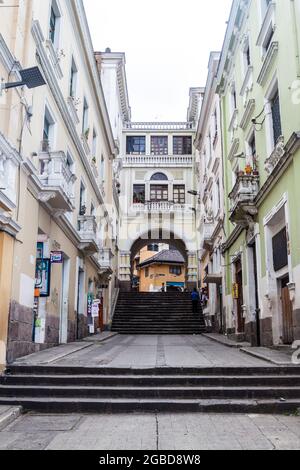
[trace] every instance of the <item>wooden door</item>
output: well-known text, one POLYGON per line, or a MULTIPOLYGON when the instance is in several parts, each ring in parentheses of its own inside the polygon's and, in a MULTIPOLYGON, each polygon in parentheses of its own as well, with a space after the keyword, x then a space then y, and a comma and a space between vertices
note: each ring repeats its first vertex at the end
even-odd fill
POLYGON ((290 295, 288 287, 283 287, 281 296, 282 302, 283 327, 283 336, 282 334, 284 344, 292 344, 294 340, 293 329, 293 313, 292 304, 290 299, 290 295))
POLYGON ((236 264, 236 282, 238 286, 238 290, 237 309, 237 317, 238 329, 238 333, 244 333, 245 329, 245 320, 243 317, 243 308, 242 308, 244 303, 243 296, 243 280, 242 265, 240 260, 236 264))

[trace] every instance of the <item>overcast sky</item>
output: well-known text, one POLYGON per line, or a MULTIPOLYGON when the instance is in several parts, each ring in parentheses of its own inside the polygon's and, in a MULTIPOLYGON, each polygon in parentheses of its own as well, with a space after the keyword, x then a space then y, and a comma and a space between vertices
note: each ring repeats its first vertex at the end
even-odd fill
POLYGON ((184 121, 186 117, 189 87, 204 86, 206 81, 209 52, 221 50, 232 0, 99 0, 84 0, 95 50, 103 51, 109 46, 114 52, 126 52, 128 88, 133 121, 184 121))

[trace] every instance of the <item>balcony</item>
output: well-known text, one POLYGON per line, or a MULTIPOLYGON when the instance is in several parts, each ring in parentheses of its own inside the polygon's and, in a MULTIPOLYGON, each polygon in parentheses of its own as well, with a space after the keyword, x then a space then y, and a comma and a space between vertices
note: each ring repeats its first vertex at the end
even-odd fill
POLYGON ((145 204, 141 203, 137 203, 133 204, 132 208, 134 212, 155 213, 164 213, 187 212, 191 213, 190 206, 185 204, 175 204, 174 202, 166 201, 162 201, 160 202, 146 202, 145 204))
POLYGON ((167 130, 174 131, 193 131, 193 122, 143 122, 137 123, 133 122, 129 122, 125 124, 125 129, 129 130, 154 131, 169 131, 167 130))
POLYGON ((110 248, 102 248, 101 250, 100 248, 99 256, 98 260, 101 266, 101 270, 100 274, 111 274, 113 271, 112 260, 114 256, 110 248))
POLYGON ((193 155, 126 155, 123 162, 123 168, 137 167, 141 166, 142 167, 192 167, 193 163, 193 155))
POLYGON ((210 251, 213 246, 214 241, 213 239, 213 235, 215 228, 215 224, 212 222, 204 222, 203 228, 202 241, 202 246, 204 250, 206 250, 210 251))
POLYGON ((258 193, 259 189, 259 176, 253 175, 243 175, 238 177, 233 189, 229 195, 229 198, 231 202, 231 213, 230 218, 231 222, 244 227, 248 227, 253 222, 253 218, 258 214, 258 210, 255 204, 255 199, 258 193))
POLYGON ((80 215, 78 218, 78 232, 80 239, 79 249, 85 252, 86 255, 92 255, 98 252, 99 250, 97 243, 97 226, 96 217, 94 216, 80 215))
POLYGON ((39 163, 39 170, 38 181, 42 184, 38 186, 40 190, 39 199, 43 202, 47 204, 48 208, 54 212, 60 211, 65 212, 70 212, 74 210, 74 195, 73 190, 74 184, 77 178, 72 172, 70 167, 67 162, 67 158, 64 152, 51 152, 47 144, 43 141, 42 146, 42 152, 38 155, 39 163))

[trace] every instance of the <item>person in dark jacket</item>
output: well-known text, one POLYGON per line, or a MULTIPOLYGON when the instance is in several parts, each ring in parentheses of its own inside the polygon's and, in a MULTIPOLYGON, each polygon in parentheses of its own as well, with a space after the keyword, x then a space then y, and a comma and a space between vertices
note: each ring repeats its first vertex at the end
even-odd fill
POLYGON ((195 287, 191 295, 192 301, 192 309, 193 313, 198 313, 198 308, 200 297, 198 292, 196 288, 195 287))

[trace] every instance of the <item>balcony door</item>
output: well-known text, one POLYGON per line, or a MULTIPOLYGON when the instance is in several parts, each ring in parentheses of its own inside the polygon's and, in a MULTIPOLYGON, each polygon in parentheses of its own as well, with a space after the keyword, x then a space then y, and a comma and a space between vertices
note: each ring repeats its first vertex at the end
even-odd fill
POLYGON ((151 185, 150 190, 150 198, 151 202, 166 202, 169 200, 168 195, 168 185, 163 185, 159 184, 161 185, 151 185))

